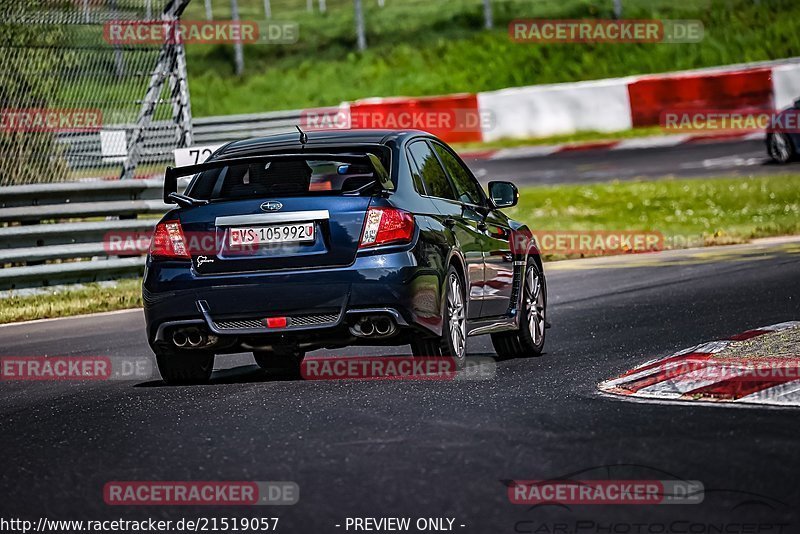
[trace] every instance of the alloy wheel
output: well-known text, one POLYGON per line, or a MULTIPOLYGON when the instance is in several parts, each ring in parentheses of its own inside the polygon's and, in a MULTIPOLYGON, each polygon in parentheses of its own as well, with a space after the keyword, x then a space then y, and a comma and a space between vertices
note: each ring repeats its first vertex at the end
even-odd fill
POLYGON ((466 340, 466 330, 465 311, 463 294, 460 281, 458 277, 455 273, 451 273, 448 280, 447 308, 449 332, 451 344, 456 358, 462 358, 465 352, 466 340))
POLYGON ((525 307, 527 315, 529 331, 533 342, 537 346, 541 344, 544 336, 545 320, 545 304, 541 278, 537 270, 534 266, 530 266, 526 273, 525 296, 525 307))
POLYGON ((790 149, 788 141, 784 135, 779 133, 773 134, 770 139, 770 147, 773 158, 782 163, 787 162, 790 156, 790 149))

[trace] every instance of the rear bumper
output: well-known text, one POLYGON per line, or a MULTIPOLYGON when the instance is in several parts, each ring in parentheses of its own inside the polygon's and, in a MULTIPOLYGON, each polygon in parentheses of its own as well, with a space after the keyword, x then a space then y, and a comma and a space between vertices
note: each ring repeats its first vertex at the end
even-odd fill
POLYGON ((143 297, 148 339, 151 345, 164 340, 172 326, 198 326, 219 337, 292 335, 298 337, 321 338, 325 332, 330 332, 330 337, 346 337, 348 318, 356 314, 378 311, 393 316, 399 327, 419 327, 436 334, 441 333, 440 297, 442 274, 435 269, 418 265, 412 250, 359 256, 350 267, 286 271, 266 273, 241 273, 221 275, 196 275, 187 263, 148 261, 143 284, 143 297), (289 325, 279 328, 269 328, 257 321, 276 316, 289 317, 289 325))

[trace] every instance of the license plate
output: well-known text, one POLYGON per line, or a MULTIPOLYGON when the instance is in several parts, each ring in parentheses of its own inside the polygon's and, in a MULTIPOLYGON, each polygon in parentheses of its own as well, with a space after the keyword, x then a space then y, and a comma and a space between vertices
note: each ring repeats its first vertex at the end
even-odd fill
POLYGON ((310 242, 315 240, 315 224, 312 222, 304 222, 302 223, 296 223, 264 226, 231 228, 229 234, 229 245, 234 246, 270 243, 301 242, 310 242))

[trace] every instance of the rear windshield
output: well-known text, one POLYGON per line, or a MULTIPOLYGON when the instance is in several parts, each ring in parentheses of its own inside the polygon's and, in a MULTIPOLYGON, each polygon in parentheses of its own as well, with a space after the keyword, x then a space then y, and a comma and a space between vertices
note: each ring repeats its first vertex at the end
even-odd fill
POLYGON ((377 180, 372 165, 331 160, 299 160, 285 160, 245 165, 234 165, 205 171, 196 177, 188 193, 194 198, 206 200, 226 200, 281 196, 336 195, 344 193, 353 193, 363 188, 370 189, 369 185, 377 180))

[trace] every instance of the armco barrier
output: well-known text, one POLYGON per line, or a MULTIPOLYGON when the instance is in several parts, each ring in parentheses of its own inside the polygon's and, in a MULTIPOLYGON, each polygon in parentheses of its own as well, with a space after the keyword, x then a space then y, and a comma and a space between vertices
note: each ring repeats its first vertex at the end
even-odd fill
POLYGON ((114 182, 104 181, 14 186, 0 188, 0 290, 45 286, 64 283, 91 282, 141 274, 145 260, 139 253, 115 255, 109 253, 103 241, 110 232, 150 233, 157 220, 153 215, 164 213, 168 207, 161 199, 163 182, 159 180, 128 180, 114 182))
MULTIPOLYGON (((301 111, 296 110, 274 112, 201 118, 193 119, 193 135, 195 145, 219 144, 230 141, 294 130, 295 125, 300 124, 301 111)), ((123 143, 113 147, 115 152, 108 152, 101 141, 103 133, 116 133, 127 137, 125 146, 130 144, 130 132, 134 129, 132 124, 115 124, 106 126, 103 131, 59 136, 59 141, 69 147, 65 152, 68 164, 71 169, 95 168, 99 162, 114 158, 121 162, 125 155, 124 149, 120 154, 123 143)), ((144 165, 149 164, 167 164, 171 162, 175 145, 174 129, 170 127, 171 123, 161 121, 153 124, 140 163, 144 165)))

